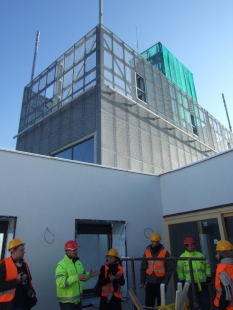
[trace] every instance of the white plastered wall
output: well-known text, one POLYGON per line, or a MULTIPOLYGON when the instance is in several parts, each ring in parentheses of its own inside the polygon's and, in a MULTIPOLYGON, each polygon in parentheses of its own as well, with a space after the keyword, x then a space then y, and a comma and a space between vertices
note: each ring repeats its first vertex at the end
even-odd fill
MULTIPOLYGON (((142 256, 145 248, 149 243, 144 234, 144 229, 148 227, 161 233, 165 241, 161 203, 159 177, 143 174, 124 171, 37 155, 0 149, 0 169, 1 173, 0 184, 1 194, 0 215, 7 216, 17 216, 16 236, 26 242, 26 251, 25 258, 29 264, 33 279, 33 283, 37 292, 39 301, 37 310, 52 309, 60 309, 56 298, 54 273, 57 262, 62 259, 64 254, 63 250, 64 242, 75 237, 75 219, 119 220, 126 222, 127 256, 138 257, 142 256), (55 237, 55 241, 50 244, 45 241, 44 236, 47 227, 55 237)), ((135 270, 139 297, 142 303, 144 298, 139 288, 139 276, 140 262, 135 262, 135 270)), ((131 271, 129 268, 129 286, 132 287, 131 278, 131 271)), ((86 266, 83 262, 86 270, 93 266, 86 266)), ((50 238, 47 230, 46 237, 50 238)), ((95 258, 95 253, 93 253, 93 261, 95 258)))
POLYGON ((232 188, 233 184, 233 149, 216 155, 186 167, 169 172, 160 176, 161 194, 162 198, 163 212, 164 216, 180 213, 187 212, 225 205, 232 204, 233 202, 233 192, 232 188))

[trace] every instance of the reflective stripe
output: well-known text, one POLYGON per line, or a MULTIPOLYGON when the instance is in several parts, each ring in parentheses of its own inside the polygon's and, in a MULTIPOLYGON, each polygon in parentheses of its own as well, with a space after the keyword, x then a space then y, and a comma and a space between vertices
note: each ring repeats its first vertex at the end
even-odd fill
POLYGON ((177 266, 177 269, 179 269, 183 271, 185 269, 183 267, 179 266, 177 266))
POLYGON ((56 275, 55 279, 56 277, 56 279, 62 277, 64 277, 64 275, 60 274, 61 275, 56 275))
POLYGON ((0 296, 2 296, 8 294, 14 294, 15 292, 15 290, 9 290, 1 292, 0 291, 0 296))
POLYGON ((163 268, 164 264, 162 263, 158 263, 160 262, 156 261, 155 260, 154 265, 162 266, 163 268))
POLYGON ((204 273, 204 270, 202 269, 198 269, 195 271, 204 273))
POLYGON ((80 295, 80 294, 73 297, 58 297, 58 300, 62 302, 70 302, 74 301, 78 299, 80 299, 80 295))
POLYGON ((67 277, 64 283, 65 287, 68 287, 69 286, 67 277))
POLYGON ((218 296, 216 296, 215 299, 220 300, 220 297, 218 296))
POLYGON ((231 302, 227 305, 233 307, 233 302, 231 302))
POLYGON ((220 293, 222 292, 222 289, 216 289, 217 292, 220 293))

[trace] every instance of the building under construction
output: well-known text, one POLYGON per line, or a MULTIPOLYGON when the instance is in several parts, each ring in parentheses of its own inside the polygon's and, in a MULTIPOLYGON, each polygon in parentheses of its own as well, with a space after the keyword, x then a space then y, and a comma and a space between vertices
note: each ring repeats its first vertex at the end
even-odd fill
POLYGON ((140 55, 131 48, 105 27, 100 24, 76 43, 72 47, 25 87, 17 139, 17 150, 40 154, 60 157, 135 171, 159 174, 188 164, 228 149, 233 143, 233 134, 221 124, 197 103, 197 97, 192 73, 183 65, 160 43, 153 46, 140 55))

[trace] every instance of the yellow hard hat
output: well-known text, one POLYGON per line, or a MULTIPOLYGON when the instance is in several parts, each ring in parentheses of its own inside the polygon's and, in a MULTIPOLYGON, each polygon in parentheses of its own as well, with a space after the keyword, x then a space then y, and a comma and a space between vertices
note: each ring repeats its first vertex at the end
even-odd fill
POLYGON ((229 241, 225 240, 221 240, 217 243, 216 250, 217 251, 231 251, 233 250, 233 246, 229 241))
POLYGON ((153 241, 161 241, 162 239, 160 234, 156 232, 152 233, 152 235, 150 236, 150 240, 153 241))
POLYGON ((20 239, 16 238, 14 239, 13 239, 9 242, 8 247, 8 251, 12 250, 11 249, 20 245, 24 245, 26 243, 23 243, 20 239))
POLYGON ((118 252, 115 248, 111 248, 108 252, 106 256, 111 256, 118 257, 118 252))

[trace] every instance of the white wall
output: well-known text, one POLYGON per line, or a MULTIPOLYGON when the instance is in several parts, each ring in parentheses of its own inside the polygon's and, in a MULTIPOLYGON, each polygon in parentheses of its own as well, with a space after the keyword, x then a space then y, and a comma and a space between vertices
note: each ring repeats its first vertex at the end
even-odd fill
POLYGON ((160 176, 161 193, 162 197, 163 213, 164 216, 179 213, 203 209, 233 203, 233 192, 232 188, 233 182, 233 149, 232 149, 223 153, 210 157, 195 164, 169 172, 160 176))
MULTIPOLYGON (((126 221, 127 255, 134 257, 142 256, 145 248, 149 243, 144 234, 144 229, 149 227, 155 231, 159 231, 164 238, 164 232, 160 191, 159 177, 124 171, 37 155, 0 149, 0 169, 1 173, 0 184, 1 194, 0 215, 11 216, 17 216, 16 236, 26 242, 26 252, 25 257, 31 270, 34 285, 37 292, 39 301, 37 309, 59 309, 56 298, 54 272, 57 262, 64 256, 63 247, 65 242, 69 239, 73 239, 75 235, 75 219, 119 220, 126 221), (45 241, 44 236, 47 227, 55 237, 55 241, 50 244, 45 241)), ((139 289, 139 274, 140 262, 135 262, 137 281, 137 286, 139 289)), ((85 270, 87 270, 93 266, 86 266, 84 261, 85 270)), ((129 277, 131 282, 131 270, 128 269, 129 277)), ((142 293, 138 292, 141 300, 142 300, 142 293)), ((93 253, 93 261, 95 258, 95 253, 93 253)), ((128 287, 132 287, 130 282, 128 287)))

